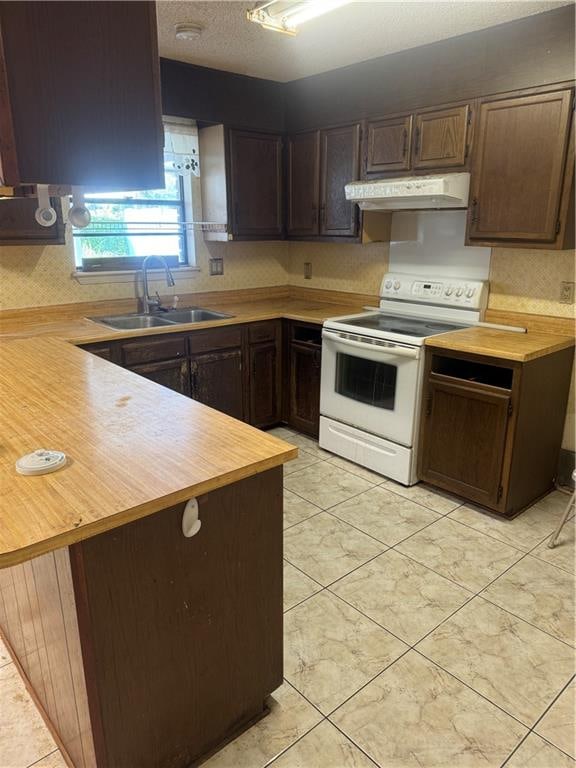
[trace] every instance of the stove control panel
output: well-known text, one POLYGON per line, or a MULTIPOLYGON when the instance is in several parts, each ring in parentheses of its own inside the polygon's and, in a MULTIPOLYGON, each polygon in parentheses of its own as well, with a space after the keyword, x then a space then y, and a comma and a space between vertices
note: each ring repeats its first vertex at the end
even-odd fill
POLYGON ((387 273, 382 281, 380 295, 382 299, 392 299, 446 306, 458 306, 478 310, 485 308, 487 302, 488 288, 488 282, 477 280, 462 280, 458 278, 428 278, 424 276, 394 273, 387 273))

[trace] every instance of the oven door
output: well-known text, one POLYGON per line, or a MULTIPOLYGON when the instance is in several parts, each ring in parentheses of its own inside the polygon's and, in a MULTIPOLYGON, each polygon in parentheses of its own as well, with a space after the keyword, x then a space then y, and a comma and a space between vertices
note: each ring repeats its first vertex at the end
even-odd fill
POLYGON ((368 337, 324 329, 323 334, 320 414, 406 446, 412 446, 420 391, 420 348, 399 343, 382 341, 368 337))

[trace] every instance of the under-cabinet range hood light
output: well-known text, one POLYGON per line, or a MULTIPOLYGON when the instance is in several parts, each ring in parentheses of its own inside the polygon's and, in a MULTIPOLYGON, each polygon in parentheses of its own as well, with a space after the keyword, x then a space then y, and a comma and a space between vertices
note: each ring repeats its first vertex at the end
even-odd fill
POLYGON ((351 182, 345 186, 346 199, 357 204, 363 210, 403 210, 455 208, 466 208, 468 204, 470 173, 452 173, 452 174, 397 178, 386 180, 362 181, 351 182))
POLYGON ((325 14, 352 1, 350 0, 267 0, 258 4, 254 9, 247 11, 247 19, 259 24, 264 28, 295 36, 299 25, 309 20, 325 14))

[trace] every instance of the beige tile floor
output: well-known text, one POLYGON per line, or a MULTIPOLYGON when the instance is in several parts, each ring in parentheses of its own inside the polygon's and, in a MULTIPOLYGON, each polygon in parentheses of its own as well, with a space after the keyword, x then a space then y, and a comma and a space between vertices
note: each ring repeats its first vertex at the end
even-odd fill
MULTIPOLYGON (((275 433, 300 447, 300 457, 286 468, 284 504, 285 550, 285 683, 270 699, 271 713, 205 763, 210 768, 494 768, 575 768, 574 595, 574 521, 566 527, 557 549, 549 550, 545 543, 562 513, 568 497, 555 491, 513 521, 500 521, 449 495, 422 485, 406 488, 320 449, 312 439, 282 428, 275 433)), ((7 655, 0 649, 0 768, 62 768, 64 763, 7 655)))

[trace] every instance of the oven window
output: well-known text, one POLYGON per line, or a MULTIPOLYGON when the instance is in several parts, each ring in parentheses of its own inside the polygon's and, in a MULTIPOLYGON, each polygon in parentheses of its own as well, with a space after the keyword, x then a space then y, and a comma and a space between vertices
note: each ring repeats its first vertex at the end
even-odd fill
POLYGON ((397 367, 390 364, 374 361, 337 352, 336 361, 336 378, 335 389, 337 393, 348 398, 376 407, 389 410, 394 410, 396 386, 397 367))

